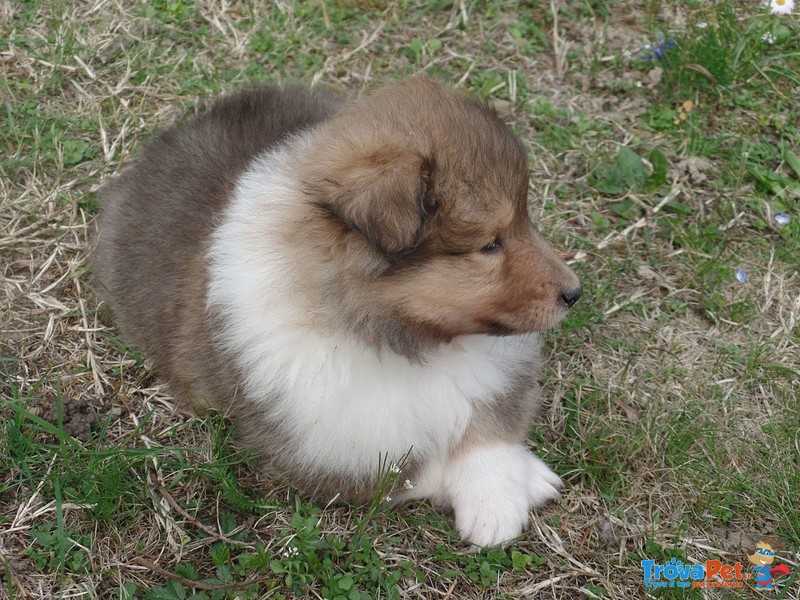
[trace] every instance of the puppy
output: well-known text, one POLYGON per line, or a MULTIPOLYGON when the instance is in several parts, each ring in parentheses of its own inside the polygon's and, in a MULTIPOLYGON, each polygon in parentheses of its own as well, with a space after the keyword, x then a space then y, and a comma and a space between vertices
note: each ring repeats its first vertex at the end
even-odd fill
POLYGON ((528 173, 525 149, 491 109, 427 79, 412 79, 353 101, 329 92, 271 88, 253 89, 223 100, 154 140, 131 166, 104 187, 95 259, 97 274, 124 334, 151 357, 179 404, 199 412, 209 407, 230 413, 245 443, 297 487, 323 498, 365 499, 372 493, 381 456, 397 461, 408 454, 403 477, 411 482, 390 495, 396 501, 424 498, 453 509, 461 537, 484 547, 517 537, 528 522, 528 510, 558 497, 559 478, 524 445, 537 405, 537 377, 541 362, 539 332, 557 323, 581 295, 578 279, 532 224, 527 213, 528 173))

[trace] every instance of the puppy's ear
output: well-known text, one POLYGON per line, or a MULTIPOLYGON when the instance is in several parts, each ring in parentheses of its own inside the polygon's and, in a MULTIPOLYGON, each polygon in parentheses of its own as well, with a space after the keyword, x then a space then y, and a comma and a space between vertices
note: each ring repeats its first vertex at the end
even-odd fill
POLYGON ((312 186, 319 205, 332 215, 363 235, 367 241, 388 259, 392 260, 413 249, 421 241, 426 221, 435 211, 436 205, 429 188, 433 169, 433 161, 407 150, 388 148, 361 157, 350 162, 341 161, 334 165, 329 165, 329 170, 322 179, 312 186))

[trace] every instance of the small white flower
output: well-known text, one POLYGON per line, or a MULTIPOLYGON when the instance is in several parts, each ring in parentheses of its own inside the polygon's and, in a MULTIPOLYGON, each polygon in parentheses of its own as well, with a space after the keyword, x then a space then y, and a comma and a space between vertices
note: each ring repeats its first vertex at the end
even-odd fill
POLYGON ((708 27, 708 23, 706 22, 700 22, 695 26, 699 29, 705 29, 708 27))
POLYGON ((778 14, 782 15, 791 14, 794 9, 794 0, 770 0, 769 4, 770 6, 770 12, 773 14, 778 14))
POLYGON ((774 36, 769 32, 766 32, 761 36, 761 40, 765 43, 770 45, 774 44, 775 40, 774 36))
POLYGON ((406 479, 403 485, 403 488, 407 490, 410 490, 414 488, 414 486, 410 480, 406 479))
POLYGON ((632 53, 630 50, 626 49, 622 51, 623 57, 624 57, 628 59, 631 58, 632 54, 632 53))
POLYGON ((390 503, 392 502, 392 500, 391 496, 387 495, 385 498, 385 502, 390 503))
POLYGON ((391 473, 396 474, 402 473, 400 468, 397 464, 393 463, 392 464, 389 469, 391 473))
POLYGON ((747 275, 745 271, 740 267, 736 269, 736 275, 735 275, 737 280, 740 284, 744 284, 747 280, 747 275))
POLYGON ((774 219, 777 224, 782 225, 788 224, 790 221, 790 216, 786 213, 781 213, 774 216, 774 219))
POLYGON ((289 547, 280 554, 285 558, 291 558, 296 557, 299 553, 298 549, 295 547, 289 547))

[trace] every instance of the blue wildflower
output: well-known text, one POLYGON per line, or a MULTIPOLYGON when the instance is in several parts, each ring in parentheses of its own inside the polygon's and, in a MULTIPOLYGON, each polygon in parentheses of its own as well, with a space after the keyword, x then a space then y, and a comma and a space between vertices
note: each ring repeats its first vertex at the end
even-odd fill
POLYGON ((663 59, 667 51, 675 47, 676 43, 673 39, 667 38, 663 35, 658 36, 658 43, 654 45, 647 44, 642 47, 639 52, 639 57, 644 60, 653 61, 657 59, 663 59))

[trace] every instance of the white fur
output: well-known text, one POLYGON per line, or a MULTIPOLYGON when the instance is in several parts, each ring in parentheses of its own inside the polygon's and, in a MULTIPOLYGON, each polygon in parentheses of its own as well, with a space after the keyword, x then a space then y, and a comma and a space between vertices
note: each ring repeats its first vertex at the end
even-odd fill
POLYGON ((542 461, 521 444, 496 443, 498 444, 471 447, 465 452, 441 462, 432 461, 408 497, 420 498, 427 497, 453 508, 456 516, 456 527, 463 538, 479 546, 495 545, 519 536, 528 523, 528 511, 558 498, 562 481, 542 461))
MULTIPOLYGON (((522 364, 538 359, 539 339, 535 335, 501 338, 478 335, 462 337, 430 354, 425 364, 415 364, 385 348, 379 353, 346 332, 335 332, 318 327, 314 308, 305 304, 295 265, 282 232, 298 225, 287 221, 291 208, 304 200, 299 183, 290 176, 298 154, 313 140, 308 133, 259 158, 239 181, 232 200, 213 236, 210 257, 208 308, 219 312, 225 324, 222 340, 245 374, 244 396, 257 407, 271 397, 271 418, 279 419, 302 448, 294 458, 295 464, 359 477, 375 474, 381 453, 396 461, 413 447, 414 456, 445 466, 449 452, 462 436, 476 406, 503 393, 522 364)), ((455 461, 444 477, 431 475, 426 495, 447 499, 458 510, 457 520, 465 535, 479 543, 518 535, 523 512, 541 498, 553 496, 540 482, 558 479, 520 446, 519 452, 500 449, 455 461), (501 461, 495 478, 488 478, 488 459, 501 461), (502 492, 496 503, 488 499, 492 489, 478 490, 488 483, 502 492), (523 479, 529 482, 529 495, 520 493, 523 479), (479 523, 476 513, 483 511, 486 520, 479 523), (499 474, 512 478, 504 485, 499 474)))

